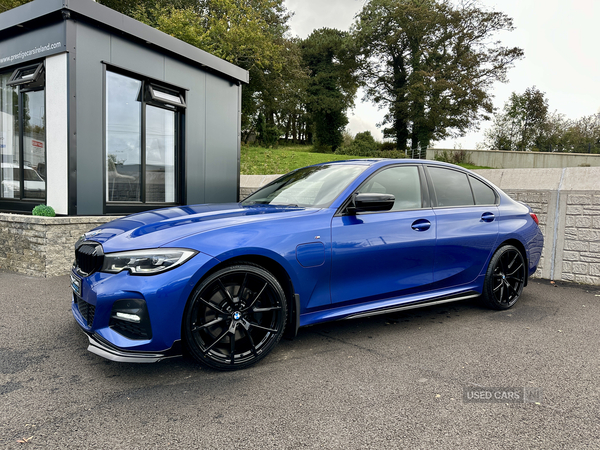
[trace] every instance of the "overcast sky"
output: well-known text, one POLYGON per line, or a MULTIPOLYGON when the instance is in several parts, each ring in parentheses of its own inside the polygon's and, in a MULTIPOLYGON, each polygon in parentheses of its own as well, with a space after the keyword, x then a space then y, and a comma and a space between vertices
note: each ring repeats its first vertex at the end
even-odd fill
MULTIPOLYGON (((512 92, 523 93, 527 87, 535 86, 546 94, 551 111, 557 111, 572 119, 600 112, 600 34, 599 30, 600 16, 600 0, 479 0, 484 8, 502 11, 514 19, 515 31, 499 36, 505 45, 518 46, 525 50, 525 58, 517 62, 508 73, 509 82, 505 84, 497 83, 493 91, 495 107, 502 108, 512 92)), ((286 7, 295 14, 291 21, 291 33, 305 39, 314 29, 325 27, 348 30, 353 22, 354 15, 362 8, 365 0, 285 0, 286 7)), ((369 129, 377 139, 381 139, 381 133, 374 124, 381 121, 384 113, 369 103, 362 103, 358 97, 356 107, 350 114, 350 130, 353 134, 369 129)), ((453 139, 433 144, 439 148, 459 148, 472 149, 483 140, 483 131, 490 123, 482 123, 480 131, 474 131, 459 139, 453 139)))

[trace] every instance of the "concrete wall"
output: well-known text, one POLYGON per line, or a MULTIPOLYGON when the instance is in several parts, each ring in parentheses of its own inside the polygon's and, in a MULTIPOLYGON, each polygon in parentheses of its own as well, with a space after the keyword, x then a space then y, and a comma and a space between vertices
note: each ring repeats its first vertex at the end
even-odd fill
POLYGON ((481 170, 475 171, 498 186, 514 198, 529 203, 539 216, 545 238, 545 245, 542 257, 542 263, 538 275, 545 279, 571 281, 587 284, 600 285, 600 167, 573 168, 558 169, 523 169, 481 170))
MULTIPOLYGON (((600 167, 575 167, 555 169, 521 169, 479 170, 475 171, 496 185, 516 200, 523 201, 530 205, 540 220, 540 227, 545 238, 545 245, 536 277, 554 280, 562 280, 594 285, 600 285, 600 167)), ((262 186, 275 179, 280 175, 259 175, 253 176, 243 175, 241 179, 240 198, 244 198, 262 186)))
MULTIPOLYGON (((497 150, 464 150, 470 154, 471 161, 476 165, 480 166, 498 168, 553 168, 576 167, 596 167, 600 166, 600 154, 532 152, 501 151, 497 150)), ((431 149, 427 149, 427 159, 433 160, 437 154, 445 151, 450 152, 454 152, 458 150, 431 149)))

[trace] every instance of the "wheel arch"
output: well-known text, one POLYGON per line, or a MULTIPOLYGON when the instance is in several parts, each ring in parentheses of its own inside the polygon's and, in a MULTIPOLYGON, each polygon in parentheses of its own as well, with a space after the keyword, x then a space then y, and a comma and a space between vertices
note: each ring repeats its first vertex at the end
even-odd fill
POLYGON ((257 265, 263 268, 272 274, 280 284, 285 294, 288 301, 288 308, 286 322, 286 328, 283 334, 285 338, 292 339, 296 336, 299 325, 300 307, 299 297, 296 293, 292 279, 286 269, 277 261, 267 256, 254 254, 240 254, 221 261, 205 273, 197 282, 190 294, 190 299, 197 287, 212 274, 226 267, 238 264, 249 263, 257 265))
POLYGON ((529 265, 527 253, 526 249, 522 242, 515 238, 511 238, 504 241, 497 246, 496 251, 502 247, 506 245, 511 245, 518 249, 522 256, 526 267, 525 275, 525 279, 524 286, 527 286, 529 277, 529 265))

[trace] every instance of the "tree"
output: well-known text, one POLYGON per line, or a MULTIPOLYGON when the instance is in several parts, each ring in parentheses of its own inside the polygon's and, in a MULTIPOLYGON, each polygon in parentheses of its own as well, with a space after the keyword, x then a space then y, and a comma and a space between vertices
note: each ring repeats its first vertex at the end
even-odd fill
POLYGON ((303 60, 309 72, 306 100, 306 107, 315 135, 315 141, 318 146, 330 147, 334 151, 340 146, 343 140, 342 134, 348 122, 347 109, 353 106, 358 83, 356 73, 357 66, 353 46, 347 32, 326 28, 322 28, 313 32, 301 45, 303 60))
POLYGON ((565 124, 561 142, 560 141, 555 150, 560 151, 584 153, 600 153, 600 114, 594 114, 596 115, 584 116, 576 120, 568 120, 565 124))
POLYGON ((162 31, 250 71, 250 82, 242 91, 242 130, 246 136, 256 129, 259 113, 263 113, 267 126, 274 130, 276 123, 274 104, 277 98, 274 84, 286 73, 294 72, 290 65, 294 66, 294 58, 290 56, 290 41, 284 37, 289 28, 287 24, 290 16, 283 5, 283 0, 180 0, 175 3, 162 0, 153 2, 140 0, 131 13, 132 17, 162 31))
POLYGON ((464 135, 468 129, 478 126, 480 119, 488 119, 493 110, 490 89, 495 81, 505 82, 507 70, 524 54, 520 48, 508 48, 492 40, 498 32, 513 30, 512 19, 502 13, 480 9, 474 1, 464 0, 456 6, 448 0, 370 0, 358 15, 352 30, 358 49, 361 76, 366 88, 366 97, 387 110, 383 123, 392 126, 384 130, 385 137, 394 136, 398 149, 406 149, 409 139, 413 150, 425 148, 433 141, 447 137, 464 135))
POLYGON ((522 94, 517 94, 513 92, 503 108, 502 112, 496 114, 491 127, 485 133, 485 148, 494 149, 520 151, 548 151, 590 153, 600 153, 600 114, 585 116, 575 120, 569 119, 557 112, 548 113, 548 102, 544 94, 534 87, 528 89, 522 94))
POLYGON ((544 94, 534 86, 526 89, 524 93, 519 95, 513 92, 505 105, 501 114, 496 114, 491 129, 486 132, 486 146, 493 149, 523 151, 544 145, 548 120, 548 102, 544 94))
POLYGON ((14 8, 23 4, 28 3, 33 0, 0 0, 0 13, 1 13, 14 8))

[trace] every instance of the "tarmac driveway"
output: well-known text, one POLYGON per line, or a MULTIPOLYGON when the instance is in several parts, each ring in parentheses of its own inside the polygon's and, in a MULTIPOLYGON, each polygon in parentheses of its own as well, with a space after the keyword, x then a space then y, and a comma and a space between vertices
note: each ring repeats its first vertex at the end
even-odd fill
POLYGON ((179 358, 145 366, 110 362, 87 352, 87 340, 71 316, 68 277, 40 279, 0 272, 0 446, 8 448, 243 448, 329 448, 333 449, 380 448, 464 449, 473 448, 600 448, 598 421, 600 414, 600 288, 532 280, 520 301, 510 311, 498 312, 481 308, 476 300, 358 320, 330 323, 301 329, 296 341, 284 341, 257 367, 231 373, 220 373, 203 369, 191 360, 179 358), (521 399, 500 396, 485 403, 471 401, 475 394, 484 400, 491 393, 512 392, 521 399), (523 392, 534 392, 527 402, 522 401, 523 392))

